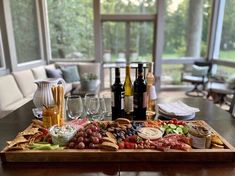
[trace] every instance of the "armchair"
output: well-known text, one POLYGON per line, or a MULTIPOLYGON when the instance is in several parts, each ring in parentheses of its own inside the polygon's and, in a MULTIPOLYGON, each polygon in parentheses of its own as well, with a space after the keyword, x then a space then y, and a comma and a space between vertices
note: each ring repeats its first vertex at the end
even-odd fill
POLYGON ((186 92, 186 95, 191 96, 197 97, 201 97, 205 96, 205 93, 203 91, 205 88, 207 81, 208 83, 208 78, 211 70, 212 64, 208 62, 201 62, 197 61, 196 63, 195 61, 192 67, 192 71, 190 72, 183 72, 181 76, 181 81, 184 82, 188 82, 193 84, 194 86, 194 88, 193 89, 186 92), (198 87, 201 85, 202 87, 202 89, 198 87))

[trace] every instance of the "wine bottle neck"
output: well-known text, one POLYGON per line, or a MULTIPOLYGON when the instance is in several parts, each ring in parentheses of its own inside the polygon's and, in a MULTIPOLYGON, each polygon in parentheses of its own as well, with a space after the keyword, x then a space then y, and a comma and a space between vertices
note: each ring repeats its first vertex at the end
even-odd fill
POLYGON ((115 70, 115 83, 120 83, 120 70, 121 69, 117 68, 115 70))
POLYGON ((137 73, 138 78, 142 78, 143 76, 143 64, 138 64, 138 75, 137 73))
POLYGON ((130 66, 126 66, 126 77, 130 77, 130 66))

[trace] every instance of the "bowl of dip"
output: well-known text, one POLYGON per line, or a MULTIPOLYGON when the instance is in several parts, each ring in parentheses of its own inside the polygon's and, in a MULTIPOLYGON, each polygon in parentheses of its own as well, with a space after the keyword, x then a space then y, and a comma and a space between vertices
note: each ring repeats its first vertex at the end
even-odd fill
POLYGON ((52 126, 49 130, 50 136, 51 134, 53 144, 58 144, 56 145, 64 146, 73 138, 76 133, 76 129, 73 126, 69 125, 57 126, 59 125, 56 125, 52 126))

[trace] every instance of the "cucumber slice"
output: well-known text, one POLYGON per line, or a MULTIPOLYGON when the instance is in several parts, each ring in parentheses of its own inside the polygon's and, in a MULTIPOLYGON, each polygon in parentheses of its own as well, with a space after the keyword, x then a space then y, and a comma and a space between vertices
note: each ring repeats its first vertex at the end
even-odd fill
POLYGON ((183 129, 181 127, 177 127, 175 131, 177 131, 177 134, 183 134, 183 129))
POLYGON ((187 127, 183 127, 182 130, 183 130, 183 134, 187 134, 188 132, 188 128, 187 127))
POLYGON ((173 129, 169 128, 166 129, 166 134, 168 134, 173 133, 173 129))
POLYGON ((172 129, 176 129, 178 127, 174 124, 169 124, 168 126, 172 129))

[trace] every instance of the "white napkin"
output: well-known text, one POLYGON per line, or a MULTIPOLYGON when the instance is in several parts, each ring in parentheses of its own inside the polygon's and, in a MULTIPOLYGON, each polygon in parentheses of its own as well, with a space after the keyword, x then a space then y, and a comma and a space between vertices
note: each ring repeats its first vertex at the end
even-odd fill
POLYGON ((191 107, 187 105, 181 101, 175 101, 177 102, 170 103, 158 104, 159 107, 163 110, 168 113, 172 113, 177 116, 188 116, 200 111, 199 108, 191 107))

